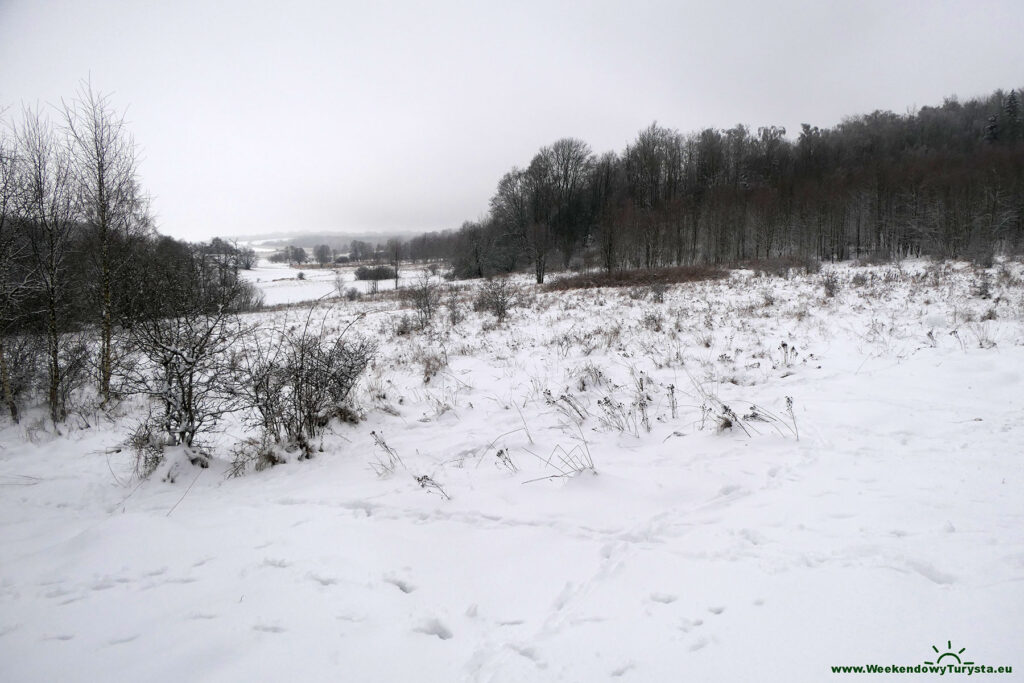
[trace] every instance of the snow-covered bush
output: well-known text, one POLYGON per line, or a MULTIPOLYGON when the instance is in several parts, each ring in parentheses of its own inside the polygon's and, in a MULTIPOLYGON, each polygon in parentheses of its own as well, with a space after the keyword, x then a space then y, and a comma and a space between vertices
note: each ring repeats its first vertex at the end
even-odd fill
POLYGON ((433 282, 428 274, 424 273, 412 286, 405 290, 405 297, 415 310, 418 329, 424 329, 430 325, 441 302, 441 292, 439 286, 433 282))
POLYGON ((163 446, 184 446, 193 464, 207 465, 207 456, 196 439, 199 435, 212 429, 222 416, 239 408, 238 398, 234 389, 234 375, 229 364, 228 352, 250 332, 235 315, 222 311, 207 315, 190 315, 141 321, 133 331, 132 347, 142 360, 130 369, 124 385, 131 393, 149 397, 158 407, 158 411, 145 419, 141 431, 160 434, 163 446))
POLYGON ((494 315, 499 323, 504 321, 512 309, 518 302, 518 289, 508 278, 493 278, 485 282, 481 287, 474 306, 475 310, 488 312, 494 315))
POLYGON ((337 417, 349 419, 353 413, 349 404, 350 393, 376 353, 376 344, 365 339, 345 339, 345 331, 333 339, 327 338, 323 326, 314 333, 307 322, 300 330, 290 328, 277 331, 270 341, 258 341, 245 354, 239 391, 246 408, 250 411, 249 421, 269 439, 287 450, 299 450, 302 457, 310 457, 313 452, 311 441, 321 434, 331 419, 337 417))

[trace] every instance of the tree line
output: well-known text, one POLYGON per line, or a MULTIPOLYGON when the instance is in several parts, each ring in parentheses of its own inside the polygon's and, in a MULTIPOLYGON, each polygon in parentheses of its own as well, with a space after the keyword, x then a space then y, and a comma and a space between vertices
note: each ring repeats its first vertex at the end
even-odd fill
POLYGON ((103 405, 128 390, 129 366, 146 343, 146 322, 258 307, 259 291, 239 277, 239 269, 252 267, 256 253, 217 239, 205 244, 191 244, 155 233, 148 197, 139 182, 137 149, 123 118, 106 97, 84 84, 74 98, 48 110, 29 107, 0 124, 0 391, 6 410, 15 421, 26 396, 41 393, 55 425, 67 418, 71 392, 92 381, 103 405))
POLYGON ((404 256, 418 260, 448 259, 456 277, 470 278, 529 268, 541 284, 551 268, 592 267, 614 270, 787 257, 838 260, 871 256, 886 258, 927 254, 948 258, 989 258, 996 251, 1019 249, 1024 243, 1024 122, 1020 91, 1012 90, 962 102, 955 98, 903 115, 882 111, 852 117, 829 129, 804 124, 793 140, 782 127, 707 129, 687 134, 653 123, 622 151, 596 154, 584 140, 566 137, 540 149, 528 164, 511 168, 498 182, 485 219, 466 222, 457 230, 428 233, 402 243, 404 256))

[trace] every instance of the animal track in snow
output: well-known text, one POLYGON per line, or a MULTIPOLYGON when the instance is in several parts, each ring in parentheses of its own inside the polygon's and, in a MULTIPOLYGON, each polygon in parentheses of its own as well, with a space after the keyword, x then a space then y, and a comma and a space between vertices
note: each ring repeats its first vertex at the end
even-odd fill
POLYGON ((286 568, 290 566, 289 562, 283 559, 277 558, 265 558, 261 566, 267 567, 278 568, 286 568))
POLYGON ((320 575, 312 572, 307 573, 307 578, 308 578, 318 583, 322 586, 328 586, 336 584, 339 581, 333 577, 320 575))
POLYGON ((384 581, 393 585, 399 589, 402 593, 409 594, 416 590, 416 586, 404 580, 393 577, 385 577, 384 581))
POLYGON ((126 637, 113 639, 108 641, 107 644, 109 646, 113 646, 130 643, 134 641, 140 637, 139 633, 126 637))
POLYGON ((547 664, 540 657, 536 651, 535 648, 508 644, 509 648, 521 656, 533 662, 539 668, 543 669, 547 667, 547 664))
POLYGON ((635 662, 630 661, 625 664, 613 670, 610 675, 613 677, 620 677, 636 667, 635 662))
POLYGON ((691 629, 703 625, 703 620, 699 619, 693 620, 683 618, 678 628, 687 634, 691 629))
POLYGON ((447 640, 453 637, 452 631, 436 618, 432 618, 424 621, 418 626, 412 630, 416 632, 435 636, 442 640, 447 640))

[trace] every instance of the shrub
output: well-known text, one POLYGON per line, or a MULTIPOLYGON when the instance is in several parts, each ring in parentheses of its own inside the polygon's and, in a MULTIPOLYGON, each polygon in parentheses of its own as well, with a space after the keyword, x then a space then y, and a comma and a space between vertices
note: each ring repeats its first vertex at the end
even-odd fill
POLYGON ((344 338, 344 333, 335 339, 327 339, 323 326, 316 334, 310 330, 308 324, 300 330, 289 329, 279 334, 273 345, 273 350, 258 344, 248 351, 245 360, 246 378, 239 390, 251 412, 249 419, 264 432, 265 437, 289 450, 300 449, 303 457, 311 457, 313 451, 310 441, 320 435, 333 417, 343 417, 347 419, 353 414, 347 404, 350 394, 376 352, 376 343, 362 339, 350 340, 344 338))
POLYGON ((361 266, 356 269, 354 277, 358 280, 376 281, 394 279, 396 275, 394 268, 387 265, 377 265, 373 266, 361 266))
POLYGON ((485 281, 480 289, 473 307, 478 311, 484 311, 493 314, 499 323, 504 322, 511 310, 518 304, 518 288, 506 278, 496 278, 485 281))
POLYGON ((3 352, 8 371, 11 404, 6 408, 16 422, 19 418, 19 407, 29 397, 42 387, 46 387, 45 340, 40 335, 27 334, 4 338, 3 352))
POLYGON ((404 297, 414 308, 419 329, 424 329, 430 325, 436 312, 440 305, 441 295, 439 286, 432 282, 429 275, 423 274, 412 286, 405 291, 404 297))
POLYGON ((446 299, 445 303, 448 313, 448 318, 450 325, 455 326, 462 322, 465 318, 465 314, 459 292, 457 287, 449 285, 446 291, 446 299))
POLYGON ((199 435, 212 429, 223 415, 237 410, 238 404, 234 386, 235 376, 229 361, 229 353, 251 332, 251 328, 244 327, 237 317, 225 311, 212 315, 188 315, 172 318, 149 320, 138 323, 133 330, 132 349, 142 360, 130 367, 124 383, 129 392, 148 397, 160 407, 159 416, 150 416, 148 429, 160 432, 160 442, 168 446, 184 446, 193 464, 207 465, 207 457, 196 440, 199 435))
POLYGON ((655 332, 662 332, 663 317, 658 311, 648 311, 643 317, 641 321, 641 326, 646 329, 655 332))
POLYGON ((824 293, 827 298, 832 298, 841 290, 841 282, 835 271, 829 270, 822 274, 821 280, 824 288, 824 293))
POLYGON ((165 448, 169 445, 158 423, 150 413, 146 418, 139 422, 123 444, 135 454, 135 475, 140 478, 148 478, 157 468, 163 460, 165 448))

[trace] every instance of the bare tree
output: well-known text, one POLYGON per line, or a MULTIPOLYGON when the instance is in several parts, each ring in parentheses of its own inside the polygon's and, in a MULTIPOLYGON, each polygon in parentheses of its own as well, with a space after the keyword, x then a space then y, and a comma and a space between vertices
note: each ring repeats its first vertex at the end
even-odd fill
POLYGON ((394 270, 394 274, 395 290, 399 288, 400 265, 403 248, 403 244, 400 238, 393 238, 388 240, 386 247, 386 251, 390 263, 394 270))
POLYGON ((546 259, 549 248, 549 229, 546 222, 535 220, 540 199, 535 195, 539 185, 537 180, 543 176, 540 162, 535 158, 529 170, 514 168, 499 181, 496 193, 490 202, 492 214, 506 236, 519 242, 533 262, 538 283, 543 283, 546 266, 546 259))
POLYGON ((332 250, 330 246, 325 244, 319 244, 314 247, 313 252, 314 258, 318 264, 322 267, 326 265, 332 261, 332 250))
POLYGON ((11 380, 7 344, 9 331, 18 316, 19 304, 28 290, 31 280, 31 272, 22 266, 26 248, 25 241, 16 229, 16 192, 18 188, 18 156, 14 140, 8 135, 6 127, 0 127, 0 385, 3 401, 15 423, 20 419, 11 380))
POLYGON ((68 146, 56 136, 50 122, 36 109, 25 108, 21 125, 15 129, 19 158, 19 208, 30 257, 42 291, 47 343, 48 403, 51 418, 55 425, 66 417, 66 407, 62 400, 62 384, 65 380, 60 355, 60 337, 67 330, 69 321, 68 310, 70 282, 69 256, 76 227, 76 199, 74 190, 72 157, 68 146))
POLYGON ((258 261, 257 255, 254 249, 250 247, 239 247, 236 256, 237 262, 239 267, 244 270, 250 270, 255 267, 258 261))
POLYGON ((104 404, 110 400, 110 385, 113 363, 112 332, 115 321, 112 296, 112 284, 124 264, 117 259, 111 243, 116 239, 125 240, 144 233, 149 226, 148 203, 139 186, 137 149, 126 128, 124 115, 116 113, 110 105, 108 96, 96 92, 87 81, 81 87, 75 99, 64 103, 63 114, 72 149, 71 162, 80 214, 95 248, 87 251, 94 258, 98 277, 99 323, 100 331, 99 388, 104 404))

